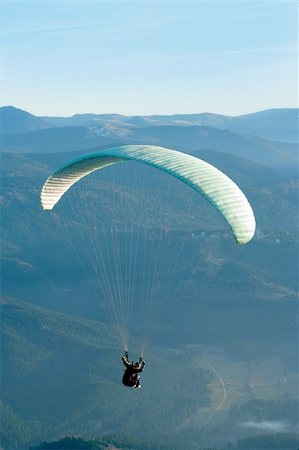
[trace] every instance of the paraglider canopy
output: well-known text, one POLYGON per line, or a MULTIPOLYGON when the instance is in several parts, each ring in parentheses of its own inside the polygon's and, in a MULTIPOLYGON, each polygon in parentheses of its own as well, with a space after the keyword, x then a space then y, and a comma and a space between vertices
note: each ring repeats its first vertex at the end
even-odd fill
POLYGON ((66 192, 77 182, 82 178, 95 171, 117 163, 132 160, 154 167, 171 175, 185 183, 198 192, 217 209, 229 225, 238 244, 244 244, 250 241, 254 235, 256 225, 253 211, 246 197, 237 185, 225 174, 210 164, 196 157, 177 151, 161 147, 148 145, 126 145, 107 149, 85 155, 69 162, 50 176, 42 188, 41 197, 41 203, 44 210, 52 210, 66 192))

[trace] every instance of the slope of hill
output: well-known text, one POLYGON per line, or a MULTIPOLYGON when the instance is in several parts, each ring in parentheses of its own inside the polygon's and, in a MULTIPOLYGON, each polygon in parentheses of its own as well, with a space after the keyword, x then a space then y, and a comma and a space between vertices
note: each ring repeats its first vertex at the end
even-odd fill
POLYGON ((187 126, 183 127, 164 126, 141 128, 137 130, 141 135, 139 140, 150 144, 159 145, 193 153, 203 149, 208 149, 231 154, 245 158, 268 167, 281 170, 286 169, 296 174, 298 163, 298 158, 297 145, 265 140, 251 136, 246 136, 225 130, 220 130, 210 127, 187 126))
POLYGON ((271 141, 249 136, 245 136, 227 131, 209 127, 193 126, 160 126, 131 129, 109 129, 105 127, 99 126, 94 128, 74 127, 66 127, 46 129, 24 134, 11 134, 3 136, 1 144, 1 150, 28 153, 34 152, 41 153, 75 151, 80 150, 85 151, 91 147, 117 144, 149 144, 167 147, 191 153, 204 149, 214 150, 220 152, 233 154, 281 172, 297 174, 298 158, 297 145, 293 144, 271 141))
MULTIPOLYGON (((289 429, 295 429, 298 402, 285 396, 275 400, 266 401, 252 398, 250 393, 232 408, 225 412, 209 428, 197 430, 196 422, 189 424, 189 428, 179 428, 185 421, 210 404, 211 382, 215 383, 215 377, 210 368, 198 361, 200 357, 196 348, 179 346, 172 349, 151 348, 147 353, 147 367, 142 376, 143 389, 136 392, 125 388, 120 384, 123 368, 120 358, 120 351, 111 328, 99 322, 57 313, 14 299, 3 297, 1 301, 2 320, 1 333, 1 351, 2 390, 0 442, 4 449, 17 449, 43 441, 57 439, 64 435, 73 435, 91 438, 108 432, 124 438, 115 440, 130 443, 146 441, 146 449, 151 442, 169 443, 188 445, 194 441, 203 446, 212 445, 216 447, 227 443, 229 437, 247 437, 260 432, 258 424, 283 419, 290 422, 289 429), (257 423, 256 431, 240 427, 241 421, 257 423)), ((247 364, 253 370, 257 363, 247 364)), ((288 370, 284 368, 284 377, 288 376, 288 370)), ((131 355, 137 354, 133 347, 131 355)), ((215 333, 215 328, 210 328, 211 333, 215 333)), ((242 395, 247 395, 245 386, 242 395)))
POLYGON ((286 108, 282 109, 271 109, 250 114, 243 115, 235 117, 229 126, 228 129, 242 133, 250 134, 272 140, 283 141, 297 143, 299 142, 299 138, 298 134, 299 130, 299 118, 298 114, 299 112, 298 108, 286 108))
POLYGON ((3 136, 1 144, 2 148, 10 151, 19 152, 36 152, 40 153, 45 152, 58 152, 73 151, 90 147, 118 141, 119 137, 102 128, 91 131, 87 128, 83 127, 63 127, 59 128, 52 128, 30 132, 25 134, 11 134, 3 136))
POLYGON ((120 350, 110 329, 99 322, 82 319, 60 314, 22 302, 3 297, 1 304, 2 312, 1 340, 2 344, 2 387, 3 414, 2 418, 1 441, 5 448, 16 448, 22 445, 58 437, 64 434, 81 433, 85 436, 101 435, 108 430, 135 436, 137 428, 140 438, 170 433, 175 423, 179 422, 187 411, 195 410, 199 405, 208 404, 207 384, 212 378, 211 372, 194 367, 189 355, 176 355, 156 349, 148 354, 148 367, 143 376, 144 389, 135 393, 121 385, 123 369, 120 350), (178 381, 183 379, 186 387, 182 390, 178 381), (189 369, 187 373, 184 369, 187 360, 189 369), (128 415, 128 408, 136 413, 128 415), (23 427, 27 426, 27 433, 23 434, 23 427), (14 430, 7 426, 14 424, 14 430), (163 382, 167 373, 167 383, 163 382))
POLYGON ((25 133, 29 132, 48 128, 51 126, 46 121, 27 112, 16 108, 12 106, 0 107, 0 134, 3 135, 13 133, 25 133))

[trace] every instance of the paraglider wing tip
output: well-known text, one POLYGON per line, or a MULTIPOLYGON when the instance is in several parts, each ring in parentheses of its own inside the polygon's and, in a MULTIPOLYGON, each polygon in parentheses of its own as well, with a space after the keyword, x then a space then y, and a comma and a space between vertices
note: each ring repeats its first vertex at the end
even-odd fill
POLYGON ((51 211, 53 209, 53 205, 49 205, 48 203, 45 203, 43 198, 42 195, 40 201, 42 209, 42 210, 47 211, 51 211))
POLYGON ((241 240, 236 240, 237 244, 240 245, 244 245, 248 243, 250 241, 246 240, 247 241, 241 240))
POLYGON ((254 232, 252 232, 249 236, 236 238, 236 240, 237 244, 242 245, 244 245, 250 242, 254 236, 254 232))

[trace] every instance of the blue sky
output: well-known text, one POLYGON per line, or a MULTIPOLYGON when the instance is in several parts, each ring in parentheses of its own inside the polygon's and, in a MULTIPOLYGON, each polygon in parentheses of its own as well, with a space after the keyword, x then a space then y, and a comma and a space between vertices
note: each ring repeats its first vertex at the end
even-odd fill
POLYGON ((13 105, 38 115, 71 115, 77 113, 119 113, 133 115, 211 112, 234 115, 271 108, 297 106, 297 87, 298 5, 296 1, 264 0, 212 1, 164 0, 108 1, 0 0, 1 18, 1 105, 13 105))

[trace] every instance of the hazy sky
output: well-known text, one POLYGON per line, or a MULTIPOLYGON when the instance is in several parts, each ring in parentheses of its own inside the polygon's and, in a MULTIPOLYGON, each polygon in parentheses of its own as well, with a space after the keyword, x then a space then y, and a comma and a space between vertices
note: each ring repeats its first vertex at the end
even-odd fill
POLYGON ((294 1, 266 0, 210 1, 166 0, 110 1, 0 0, 1 14, 1 105, 13 105, 38 115, 70 115, 82 112, 136 114, 159 114, 211 112, 235 115, 275 107, 297 107, 297 87, 298 3, 294 1))

